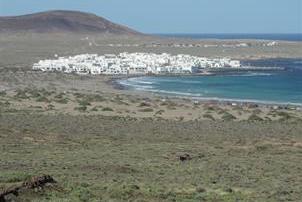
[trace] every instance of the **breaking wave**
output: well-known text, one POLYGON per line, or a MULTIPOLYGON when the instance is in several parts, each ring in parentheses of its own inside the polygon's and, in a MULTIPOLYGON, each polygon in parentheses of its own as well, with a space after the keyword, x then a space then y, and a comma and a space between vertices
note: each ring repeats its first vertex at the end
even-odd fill
POLYGON ((142 90, 148 92, 156 93, 158 94, 172 96, 178 98, 186 98, 203 101, 211 101, 226 102, 245 103, 251 103, 266 104, 285 105, 302 106, 302 103, 288 102, 282 102, 266 100, 249 99, 229 98, 211 97, 207 97, 200 93, 190 93, 175 91, 171 91, 155 89, 143 87, 137 87, 139 88, 135 88, 135 90, 142 90))
POLYGON ((225 75, 228 76, 234 76, 239 77, 237 76, 246 77, 261 76, 271 76, 275 74, 271 73, 265 73, 255 72, 251 72, 249 73, 241 74, 237 74, 225 75))

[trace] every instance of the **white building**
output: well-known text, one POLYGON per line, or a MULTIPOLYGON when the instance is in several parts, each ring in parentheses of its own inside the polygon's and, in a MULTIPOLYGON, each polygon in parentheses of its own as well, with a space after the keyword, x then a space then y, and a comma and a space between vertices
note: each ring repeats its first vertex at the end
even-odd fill
POLYGON ((107 74, 111 75, 118 74, 162 74, 166 73, 173 74, 190 74, 194 73, 195 69, 216 68, 222 68, 226 67, 231 68, 237 68, 241 67, 240 61, 226 58, 216 59, 212 59, 181 54, 177 55, 172 55, 165 53, 161 54, 147 53, 122 53, 118 55, 108 54, 101 56, 94 54, 85 54, 67 57, 59 57, 58 59, 50 60, 42 60, 32 66, 34 70, 49 71, 61 71, 67 73, 71 73, 73 72, 81 74, 107 74))

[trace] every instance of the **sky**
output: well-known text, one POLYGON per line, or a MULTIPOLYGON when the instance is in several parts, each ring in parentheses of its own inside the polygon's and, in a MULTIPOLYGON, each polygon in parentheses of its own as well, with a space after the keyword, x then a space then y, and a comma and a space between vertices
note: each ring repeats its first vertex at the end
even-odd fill
POLYGON ((106 18, 114 22, 125 25, 142 32, 147 33, 302 33, 302 0, 0 0, 0 16, 6 16, 19 15, 48 10, 74 10, 90 12, 106 18))

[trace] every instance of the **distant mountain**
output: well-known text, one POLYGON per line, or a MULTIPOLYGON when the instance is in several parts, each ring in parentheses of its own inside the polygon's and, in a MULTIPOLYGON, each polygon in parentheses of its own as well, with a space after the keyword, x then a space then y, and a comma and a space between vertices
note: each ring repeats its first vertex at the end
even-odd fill
POLYGON ((137 35, 142 34, 127 27, 113 23, 101 17, 97 16, 93 14, 75 11, 50 11, 32 14, 19 16, 4 17, 0 17, 0 32, 21 32, 44 33, 63 33, 67 32, 78 33, 90 33, 103 34, 110 33, 108 34, 127 35, 137 35))

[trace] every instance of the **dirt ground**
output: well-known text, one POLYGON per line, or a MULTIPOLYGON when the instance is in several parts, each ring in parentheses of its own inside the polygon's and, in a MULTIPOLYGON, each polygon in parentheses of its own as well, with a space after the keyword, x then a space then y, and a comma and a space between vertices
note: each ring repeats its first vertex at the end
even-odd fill
POLYGON ((302 42, 293 42, 279 41, 276 46, 265 46, 272 41, 258 40, 199 40, 179 39, 163 38, 146 36, 144 37, 110 36, 90 35, 44 34, 0 34, 0 69, 8 67, 12 69, 31 69, 33 63, 46 58, 52 59, 56 53, 59 56, 67 56, 86 53, 101 54, 128 52, 146 52, 161 53, 165 52, 173 54, 185 54, 215 58, 216 57, 229 57, 235 59, 248 59, 271 58, 302 58, 302 42), (236 45, 246 43, 248 47, 237 47, 236 45))
POLYGON ((32 193, 27 193, 19 196, 20 201, 32 200, 41 201, 157 201, 299 201, 301 197, 301 180, 302 126, 301 121, 246 122, 224 121, 177 121, 117 117, 107 117, 99 115, 84 115, 42 114, 34 112, 13 112, 0 114, 0 148, 1 152, 0 173, 0 186, 6 187, 14 183, 20 182, 30 176, 46 173, 54 177, 64 191, 48 190, 43 190, 32 193), (190 155, 187 160, 179 160, 182 155, 190 155))
MULTIPOLYGON (((102 53, 127 50, 132 51, 149 50, 153 52, 167 50, 189 53, 214 54, 208 49, 200 48, 173 48, 162 45, 145 49, 147 45, 113 48, 110 43, 123 44, 157 43, 159 39, 113 39, 95 39, 96 45, 88 46, 93 42, 91 38, 79 40, 76 36, 52 38, 37 38, 33 36, 20 37, 14 36, 0 36, 0 189, 9 187, 24 181, 32 176, 51 175, 57 182, 56 187, 47 187, 22 193, 18 196, 9 196, 9 201, 241 201, 273 201, 301 201, 302 179, 302 113, 298 108, 284 107, 276 108, 271 106, 248 104, 234 106, 227 103, 202 102, 186 99, 181 99, 115 89, 108 83, 114 78, 101 76, 84 76, 31 71, 31 65, 40 59, 51 58, 55 53, 65 55, 92 52, 102 53)), ((282 42, 279 48, 273 51, 269 47, 261 48, 252 45, 251 49, 241 50, 232 56, 240 57, 242 51, 243 56, 251 58, 262 56, 301 56, 300 43, 282 42)), ((219 43, 214 41, 193 41, 189 43, 219 43)), ((212 49, 218 56, 223 53, 212 49)), ((171 40, 175 43, 184 43, 177 40, 171 40)), ((259 45, 263 42, 252 42, 259 45)))

